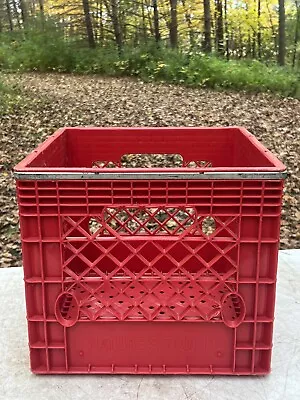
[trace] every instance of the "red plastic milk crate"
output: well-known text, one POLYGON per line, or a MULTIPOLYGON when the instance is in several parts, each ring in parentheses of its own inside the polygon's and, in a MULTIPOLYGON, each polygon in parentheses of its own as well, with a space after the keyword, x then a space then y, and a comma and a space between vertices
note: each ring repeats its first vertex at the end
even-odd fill
POLYGON ((22 242, 31 366, 33 372, 41 374, 109 373, 114 374, 215 374, 241 375, 266 374, 270 371, 282 189, 286 168, 244 128, 230 127, 226 128, 64 128, 55 133, 15 168, 22 242), (169 154, 166 160, 176 160, 175 166, 140 168, 138 159, 133 167, 124 166, 124 154, 130 161, 137 154, 169 154))

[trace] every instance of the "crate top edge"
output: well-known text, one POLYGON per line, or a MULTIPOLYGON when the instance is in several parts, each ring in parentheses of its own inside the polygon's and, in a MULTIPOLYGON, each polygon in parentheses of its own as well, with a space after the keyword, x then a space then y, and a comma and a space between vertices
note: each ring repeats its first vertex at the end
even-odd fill
POLYGON ((235 172, 207 172, 199 173, 199 171, 195 172, 164 172, 134 173, 124 172, 120 173, 116 172, 99 173, 65 172, 23 172, 15 171, 14 174, 15 179, 19 181, 24 180, 40 180, 49 181, 72 180, 81 180, 85 181, 92 180, 104 180, 108 181, 123 180, 129 181, 142 180, 146 181, 159 180, 187 180, 185 181, 194 180, 281 180, 285 179, 287 175, 287 171, 277 172, 270 171, 248 172, 237 171, 235 172))
POLYGON ((45 179, 45 176, 51 175, 53 179, 143 179, 258 179, 284 179, 286 176, 286 167, 278 158, 261 143, 245 128, 237 126, 230 126, 228 127, 68 127, 60 128, 43 142, 14 167, 13 171, 16 179, 36 179, 45 179), (35 167, 29 166, 38 155, 45 150, 56 140, 67 132, 75 132, 88 130, 97 133, 113 130, 125 132, 147 131, 179 131, 183 129, 193 132, 206 131, 206 130, 217 131, 237 130, 243 136, 270 162, 272 166, 221 167, 210 167, 208 172, 207 168, 191 168, 187 167, 167 168, 129 168, 99 169, 83 167, 35 167))

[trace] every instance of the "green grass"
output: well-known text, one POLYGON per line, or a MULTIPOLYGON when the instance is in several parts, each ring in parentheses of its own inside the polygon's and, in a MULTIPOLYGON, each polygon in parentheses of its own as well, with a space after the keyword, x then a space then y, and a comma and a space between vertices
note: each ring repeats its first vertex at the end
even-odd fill
POLYGON ((133 76, 148 81, 170 82, 176 84, 217 89, 244 90, 250 92, 270 92, 285 96, 292 96, 300 98, 300 80, 298 75, 290 69, 277 67, 276 65, 267 65, 257 61, 227 61, 221 58, 199 54, 190 54, 171 50, 167 48, 157 48, 154 43, 147 46, 132 48, 125 48, 123 54, 119 56, 117 50, 113 48, 98 48, 94 50, 88 49, 83 43, 65 41, 62 32, 51 27, 37 34, 35 30, 28 31, 25 35, 20 33, 13 36, 1 36, 0 41, 0 69, 12 71, 35 71, 44 72, 48 71, 65 72, 71 72, 83 74, 99 74, 109 76, 133 76))

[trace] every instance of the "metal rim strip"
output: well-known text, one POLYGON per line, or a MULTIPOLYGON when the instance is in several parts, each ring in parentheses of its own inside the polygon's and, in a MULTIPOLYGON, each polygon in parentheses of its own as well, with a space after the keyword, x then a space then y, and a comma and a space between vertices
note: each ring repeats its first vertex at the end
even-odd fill
POLYGON ((277 172, 224 172, 182 173, 161 172, 157 173, 153 172, 137 173, 127 173, 125 172, 121 173, 117 172, 97 173, 64 172, 18 172, 14 172, 14 177, 18 180, 278 180, 285 179, 287 175, 287 171, 277 172))

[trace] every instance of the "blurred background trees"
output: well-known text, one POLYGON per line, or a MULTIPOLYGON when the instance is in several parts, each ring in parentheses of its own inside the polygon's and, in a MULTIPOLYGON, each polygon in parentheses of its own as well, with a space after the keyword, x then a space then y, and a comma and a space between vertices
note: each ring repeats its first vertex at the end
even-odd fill
POLYGON ((43 30, 47 21, 52 20, 51 30, 56 29, 62 31, 66 41, 85 41, 90 48, 115 45, 120 54, 125 46, 133 46, 143 45, 154 41, 159 45, 168 46, 174 49, 218 54, 228 59, 255 58, 266 61, 277 60, 280 65, 288 63, 298 67, 299 61, 300 14, 300 0, 251 0, 245 1, 233 0, 100 0, 0 0, 0 33, 13 34, 35 28, 36 35, 43 30))

